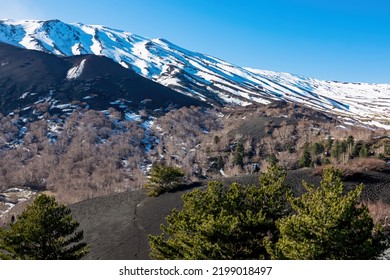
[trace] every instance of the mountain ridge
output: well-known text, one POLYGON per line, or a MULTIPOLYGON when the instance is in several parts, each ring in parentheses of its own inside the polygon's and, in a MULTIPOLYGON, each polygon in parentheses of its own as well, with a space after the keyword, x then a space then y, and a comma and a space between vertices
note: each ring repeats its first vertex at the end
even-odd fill
POLYGON ((149 39, 132 33, 97 25, 87 25, 80 23, 67 24, 58 20, 42 21, 24 21, 0 20, 0 41, 28 49, 34 49, 62 56, 67 56, 85 54, 91 54, 107 56, 126 68, 130 68, 141 75, 181 93, 209 103, 222 105, 229 104, 244 106, 255 103, 262 104, 268 104, 275 100, 282 100, 301 104, 326 113, 331 113, 351 123, 358 121, 370 125, 390 129, 390 85, 384 84, 350 83, 343 82, 325 81, 293 75, 293 74, 240 67, 229 63, 215 57, 184 49, 164 39, 149 39))

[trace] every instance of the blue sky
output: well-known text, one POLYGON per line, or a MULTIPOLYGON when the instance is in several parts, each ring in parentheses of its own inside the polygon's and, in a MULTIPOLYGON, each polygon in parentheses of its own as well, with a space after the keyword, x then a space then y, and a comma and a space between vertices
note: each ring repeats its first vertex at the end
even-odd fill
POLYGON ((236 65, 292 73, 321 79, 356 82, 390 83, 390 0, 355 1, 333 0, 322 1, 296 0, 238 0, 234 1, 222 0, 112 0, 108 1, 98 0, 91 1, 79 0, 0 0, 0 18, 27 19, 52 19, 57 18, 66 22, 82 22, 88 24, 99 24, 127 31, 150 38, 162 37, 185 48, 218 57, 236 65))

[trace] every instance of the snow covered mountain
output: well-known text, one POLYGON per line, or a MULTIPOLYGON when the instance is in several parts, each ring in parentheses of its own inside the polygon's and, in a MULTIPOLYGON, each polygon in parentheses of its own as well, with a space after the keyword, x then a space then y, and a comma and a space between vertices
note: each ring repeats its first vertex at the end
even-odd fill
MULTIPOLYGON (((357 120, 367 124, 390 129, 390 85, 382 84, 346 83, 331 81, 325 81, 288 74, 240 67, 211 56, 202 54, 184 49, 163 39, 148 39, 131 33, 97 25, 87 25, 80 23, 67 24, 58 20, 42 21, 24 21, 0 20, 0 42, 11 44, 23 48, 42 51, 62 56, 69 56, 85 54, 91 54, 107 56, 126 68, 131 68, 139 74, 184 94, 212 104, 225 104, 248 105, 254 103, 268 104, 273 100, 282 100, 299 103, 323 112, 333 113, 347 120, 357 120)), ((79 66, 75 66, 68 74, 71 79, 77 79, 83 68, 82 61, 79 66)))

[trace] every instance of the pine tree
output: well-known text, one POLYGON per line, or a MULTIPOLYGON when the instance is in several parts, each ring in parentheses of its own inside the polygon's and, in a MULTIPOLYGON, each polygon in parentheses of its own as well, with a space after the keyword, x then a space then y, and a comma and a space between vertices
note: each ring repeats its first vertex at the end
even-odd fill
POLYGON ((79 223, 73 219, 70 209, 63 205, 58 204, 53 197, 44 194, 40 194, 31 205, 27 206, 25 210, 18 216, 15 222, 10 225, 8 229, 2 229, 0 232, 0 259, 49 260, 79 259, 86 255, 89 250, 87 244, 81 241, 84 239, 83 231, 75 231, 79 228, 79 223))
POLYGON ((330 137, 332 136, 328 136, 326 143, 326 147, 325 147, 328 152, 330 152, 333 146, 333 144, 334 140, 330 137))
POLYGON ((311 147, 312 152, 314 155, 318 155, 322 154, 325 150, 324 146, 320 143, 315 142, 311 147))
POLYGON ((312 163, 312 160, 310 152, 308 148, 306 146, 303 153, 303 154, 299 162, 300 166, 303 167, 311 167, 312 163))
POLYGON ((325 169, 320 188, 316 189, 304 182, 304 186, 308 192, 297 198, 289 196, 294 215, 283 218, 277 222, 277 226, 280 231, 280 238, 276 245, 274 258, 291 259, 370 259, 378 257, 389 244, 379 227, 375 226, 367 208, 358 202, 362 191, 363 185, 358 186, 347 194, 344 193, 341 173, 332 168, 325 169))
POLYGON ((151 247, 151 257, 157 259, 270 259, 267 249, 270 243, 276 242, 278 235, 275 223, 277 219, 287 214, 288 210, 285 193, 287 188, 283 184, 286 174, 284 170, 276 166, 272 166, 268 172, 260 175, 260 186, 245 186, 234 183, 227 188, 223 187, 222 183, 211 182, 206 190, 197 189, 183 195, 183 209, 179 211, 175 209, 166 218, 167 225, 161 225, 163 233, 156 236, 149 236, 151 247))
POLYGON ((164 192, 172 190, 179 186, 183 181, 185 175, 181 169, 176 167, 168 166, 161 163, 153 166, 149 175, 149 182, 145 186, 148 192, 146 193, 150 196, 157 196, 164 192))
POLYGON ((348 136, 346 141, 348 146, 351 147, 355 144, 355 141, 353 136, 351 135, 348 136))
POLYGON ((244 157, 245 153, 244 146, 242 142, 238 142, 236 146, 234 152, 234 164, 242 167, 244 164, 244 157))
POLYGON ((333 146, 331 151, 331 155, 334 159, 338 160, 341 154, 341 146, 339 141, 337 139, 333 146))
POLYGON ((369 153, 369 151, 368 146, 364 143, 361 148, 359 152, 359 157, 368 157, 369 153))

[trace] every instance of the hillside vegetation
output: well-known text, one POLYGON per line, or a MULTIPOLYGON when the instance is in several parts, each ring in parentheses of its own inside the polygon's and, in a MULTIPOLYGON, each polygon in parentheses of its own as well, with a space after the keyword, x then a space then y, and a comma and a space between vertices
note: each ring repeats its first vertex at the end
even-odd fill
POLYGON ((329 164, 336 165, 350 175, 363 170, 387 170, 386 161, 390 155, 390 141, 384 131, 353 126, 349 127, 341 126, 336 120, 307 108, 282 103, 263 107, 208 109, 194 107, 172 110, 159 117, 154 117, 146 111, 140 111, 136 119, 132 120, 119 111, 112 108, 106 112, 78 109, 65 119, 46 113, 41 120, 30 122, 23 121, 17 116, 1 116, 0 135, 0 191, 9 188, 19 188, 50 191, 61 201, 70 203, 100 195, 132 189, 140 189, 147 181, 147 174, 153 164, 165 163, 166 165, 180 167, 188 178, 193 181, 209 178, 217 179, 236 175, 255 174, 261 170, 266 170, 270 163, 278 163, 288 170, 304 167, 318 167, 329 164))

